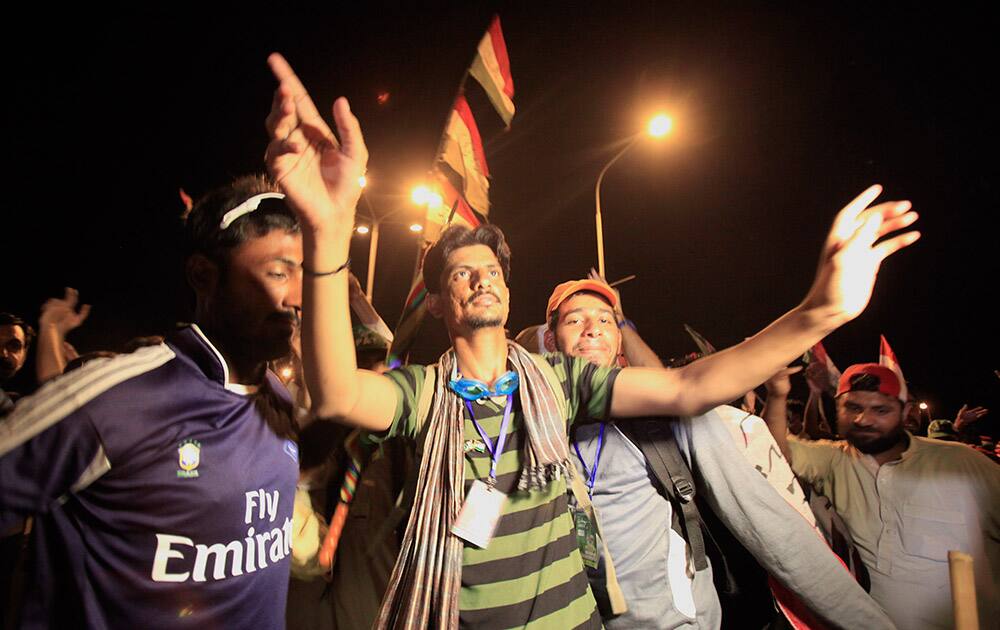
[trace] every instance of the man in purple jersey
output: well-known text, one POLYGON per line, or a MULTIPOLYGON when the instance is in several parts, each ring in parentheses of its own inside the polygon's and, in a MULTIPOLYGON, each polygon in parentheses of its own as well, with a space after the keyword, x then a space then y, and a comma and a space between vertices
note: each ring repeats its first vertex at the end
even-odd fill
POLYGON ((283 628, 291 542, 293 505, 298 466, 290 399, 280 381, 266 369, 266 361, 288 354, 300 314, 302 243, 297 221, 273 186, 262 178, 246 177, 204 196, 186 219, 186 277, 195 294, 195 323, 178 331, 163 343, 110 359, 95 360, 72 373, 54 379, 20 405, 0 423, 0 526, 31 514, 37 517, 33 570, 21 617, 22 627, 155 628, 283 628))

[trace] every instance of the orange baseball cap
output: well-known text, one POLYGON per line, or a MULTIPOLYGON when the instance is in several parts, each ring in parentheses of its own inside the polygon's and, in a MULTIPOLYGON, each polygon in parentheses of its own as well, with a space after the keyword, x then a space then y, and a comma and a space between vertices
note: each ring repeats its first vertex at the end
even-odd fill
POLYGON ((607 284, 601 281, 587 278, 589 279, 572 280, 559 284, 553 291, 548 301, 546 312, 546 322, 550 319, 552 313, 556 311, 563 302, 574 294, 581 292, 593 292, 607 299, 613 309, 618 307, 618 298, 614 290, 607 284))

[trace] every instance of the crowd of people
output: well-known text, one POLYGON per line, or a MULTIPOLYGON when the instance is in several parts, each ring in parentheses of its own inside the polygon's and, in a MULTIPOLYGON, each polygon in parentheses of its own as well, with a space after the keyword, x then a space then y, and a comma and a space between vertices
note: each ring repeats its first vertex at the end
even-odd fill
POLYGON ((875 203, 882 189, 868 188, 836 215, 808 295, 782 317, 736 346, 669 367, 643 340, 614 289, 596 274, 560 283, 537 313, 543 324, 508 339, 510 249, 497 226, 449 226, 423 258, 428 313, 445 324, 452 344, 435 364, 386 368, 386 334, 352 322, 350 310, 374 313, 350 275, 349 242, 368 157, 359 123, 343 98, 333 103, 333 132, 286 61, 276 54, 268 60, 278 83, 267 122, 267 176, 241 177, 199 199, 185 219, 185 273, 195 300, 194 321, 163 337, 139 338, 121 351, 77 354, 66 339, 89 315, 74 289, 43 304, 37 330, 17 315, 0 314, 0 380, 9 382, 35 344, 38 390, 25 397, 0 389, 0 531, 3 535, 4 624, 11 627, 458 628, 710 628, 729 627, 948 628, 954 620, 947 553, 958 550, 972 556, 978 616, 986 625, 1000 613, 1000 471, 984 444, 965 445, 987 410, 963 407, 948 433, 942 421, 923 438, 897 373, 874 363, 848 367, 832 391, 812 366, 805 376, 816 393, 805 406, 787 401, 796 358, 866 308, 882 261, 918 239, 908 201, 875 203), (769 397, 760 415, 731 403, 765 381, 769 397), (288 378, 270 369, 278 364, 294 366, 288 378))

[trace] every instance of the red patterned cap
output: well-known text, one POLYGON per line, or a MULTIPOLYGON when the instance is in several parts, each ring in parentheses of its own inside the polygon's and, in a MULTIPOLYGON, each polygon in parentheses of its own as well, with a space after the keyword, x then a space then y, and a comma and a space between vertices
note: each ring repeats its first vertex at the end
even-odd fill
POLYGON ((901 396, 901 385, 897 374, 888 367, 875 363, 854 364, 845 370, 841 376, 839 381, 836 395, 839 396, 850 391, 875 391, 900 400, 904 405, 906 401, 901 396))

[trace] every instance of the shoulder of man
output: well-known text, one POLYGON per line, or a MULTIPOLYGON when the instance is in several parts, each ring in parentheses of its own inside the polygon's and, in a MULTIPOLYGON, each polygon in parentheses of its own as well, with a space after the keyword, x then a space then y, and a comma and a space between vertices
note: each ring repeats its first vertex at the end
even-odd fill
POLYGON ((931 457, 957 469, 968 471, 974 470, 988 476, 998 479, 998 488, 1000 488, 1000 466, 993 462, 985 455, 977 451, 969 445, 963 443, 939 440, 917 436, 911 436, 918 447, 914 455, 918 457, 931 457))
POLYGON ((436 384, 436 365, 406 365, 386 372, 384 376, 393 384, 396 391, 396 405, 392 421, 388 429, 378 432, 364 432, 361 439, 368 445, 378 444, 395 437, 404 437, 415 438, 426 422, 431 410, 436 384))
POLYGON ((122 391, 137 379, 154 371, 176 358, 175 350, 164 344, 139 349, 133 353, 93 360, 71 373, 59 376, 46 383, 35 394, 21 400, 0 424, 0 455, 8 452, 72 415, 100 405, 113 395, 119 395, 138 401, 148 400, 137 392, 122 391))
POLYGON ((851 456, 857 452, 846 440, 834 439, 818 439, 814 440, 793 435, 789 435, 788 438, 789 445, 794 444, 798 447, 839 454, 845 456, 851 456))
POLYGON ((546 353, 540 357, 551 366, 567 401, 567 416, 570 422, 585 421, 601 421, 609 418, 611 395, 615 379, 622 368, 616 367, 601 367, 583 358, 570 356, 564 353, 546 353))

